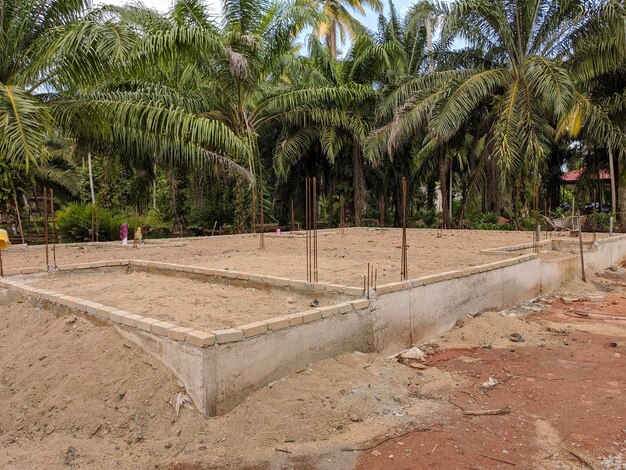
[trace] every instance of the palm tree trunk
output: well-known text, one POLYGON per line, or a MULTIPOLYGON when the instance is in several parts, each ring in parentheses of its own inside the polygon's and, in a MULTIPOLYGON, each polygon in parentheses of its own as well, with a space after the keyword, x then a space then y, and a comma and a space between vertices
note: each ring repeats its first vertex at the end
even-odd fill
POLYGON ((446 158, 442 158, 439 165, 439 180, 442 206, 443 228, 449 228, 449 212, 448 185, 447 176, 449 165, 449 160, 446 158))
POLYGON ((361 149, 358 143, 355 143, 355 147, 353 153, 353 184, 354 206, 354 221, 357 226, 361 225, 362 213, 364 207, 366 190, 365 179, 363 171, 363 158, 361 149))
POLYGON ((615 176, 613 155, 610 145, 608 149, 609 163, 610 176, 611 198, 611 215, 615 218, 616 210, 616 195, 615 176))
POLYGON ((434 71, 434 65, 432 57, 433 50, 432 37, 432 26, 430 18, 426 18, 425 23, 426 34, 428 53, 429 57, 428 58, 429 74, 432 74, 434 71))
POLYGON ((337 59, 337 33, 336 20, 331 18, 331 23, 328 35, 328 46, 333 59, 337 59))
POLYGON ((91 151, 88 151, 87 157, 88 159, 88 169, 90 188, 92 205, 96 206, 95 205, 95 192, 93 179, 92 160, 91 151))
POLYGON ((618 158, 618 168, 617 181, 619 181, 618 187, 619 201, 619 205, 618 209, 620 214, 621 231, 626 233, 626 162, 624 158, 618 158))

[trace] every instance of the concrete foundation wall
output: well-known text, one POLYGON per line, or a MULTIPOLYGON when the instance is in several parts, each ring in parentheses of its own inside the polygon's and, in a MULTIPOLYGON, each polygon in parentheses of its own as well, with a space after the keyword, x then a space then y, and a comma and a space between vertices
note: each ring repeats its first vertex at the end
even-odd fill
POLYGON ((535 258, 522 263, 412 288, 408 290, 379 296, 373 303, 373 328, 375 349, 385 354, 391 354, 450 329, 458 319, 468 314, 493 309, 501 309, 539 295, 540 289, 540 278, 535 274, 539 272, 540 260, 535 258))
MULTIPOLYGON (((362 299, 242 326, 238 329, 221 330, 191 338, 194 332, 182 333, 174 325, 159 323, 146 326, 147 319, 98 304, 31 287, 18 281, 0 280, 0 286, 20 294, 83 311, 106 321, 115 322, 120 333, 169 367, 184 384, 195 405, 208 417, 228 412, 253 391, 281 377, 304 369, 309 363, 353 351, 376 351, 385 354, 394 353, 449 329, 461 316, 482 311, 502 309, 554 290, 564 282, 580 275, 581 267, 577 247, 573 241, 559 242, 559 250, 574 252, 551 261, 542 261, 537 254, 525 254, 519 257, 462 270, 434 275, 397 283, 387 284, 370 290, 370 301, 362 299)), ((626 235, 601 240, 586 247, 585 262, 588 275, 626 260, 626 235)), ((290 280, 289 287, 312 289, 323 287, 290 280)), ((343 286, 322 286, 330 292, 347 294, 343 286)), ((133 264, 126 262, 107 262, 101 266, 116 266, 133 264)), ((182 267, 195 273, 195 267, 182 267)), ((276 282, 282 284, 287 280, 276 278, 276 282)))

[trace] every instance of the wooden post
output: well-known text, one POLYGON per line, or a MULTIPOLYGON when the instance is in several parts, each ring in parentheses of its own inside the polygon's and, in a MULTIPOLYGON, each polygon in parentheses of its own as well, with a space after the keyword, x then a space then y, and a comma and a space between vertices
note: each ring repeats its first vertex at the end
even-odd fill
POLYGON ((13 195, 16 213, 17 214, 18 224, 20 232, 22 244, 25 244, 25 240, 23 230, 21 217, 19 209, 18 201, 15 190, 14 189, 13 195))

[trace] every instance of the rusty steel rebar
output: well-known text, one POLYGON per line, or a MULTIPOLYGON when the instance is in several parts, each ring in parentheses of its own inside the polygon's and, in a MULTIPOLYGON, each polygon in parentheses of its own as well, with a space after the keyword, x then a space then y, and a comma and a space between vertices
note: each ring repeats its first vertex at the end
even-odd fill
POLYGON ((317 257, 318 249, 318 237, 317 230, 318 218, 317 195, 317 181, 316 177, 313 177, 313 208, 312 206, 313 214, 313 223, 314 245, 313 253, 314 273, 314 281, 318 283, 318 255, 317 257))
POLYGON ((339 198, 340 206, 340 232, 342 237, 345 236, 345 205, 344 196, 340 194, 339 198))
POLYGON ((402 179, 401 187, 402 191, 402 233, 401 256, 401 279, 402 281, 406 280, 408 275, 407 260, 407 251, 406 228, 406 208, 407 186, 407 179, 405 175, 402 179))
POLYGON ((44 227, 45 248, 46 264, 46 270, 50 269, 49 268, 49 257, 48 234, 48 209, 47 188, 44 186, 43 191, 44 227))
POLYGON ((578 232, 579 238, 580 257, 581 259, 581 267, 582 281, 586 283, 587 282, 586 278, 585 269, 583 244, 582 235, 582 228, 581 224, 580 211, 578 211, 578 222, 579 234, 578 232))
POLYGON ((13 195, 14 203, 20 232, 22 244, 25 244, 25 241, 23 229, 21 217, 19 209, 18 201, 16 193, 14 189, 13 195))
POLYGON ((137 236, 138 218, 138 211, 137 206, 135 206, 134 219, 134 227, 133 244, 133 248, 137 248, 138 240, 137 236))
POLYGON ((306 259, 307 282, 310 282, 310 268, 309 264, 310 260, 309 235, 309 179, 308 176, 305 180, 305 225, 306 259))
POLYGON ((263 199, 264 195, 263 191, 263 187, 261 187, 260 192, 260 229, 259 248, 264 251, 265 247, 264 235, 265 233, 264 218, 264 201, 263 199))
POLYGON ((52 244, 53 262, 53 266, 55 270, 57 268, 56 255, 56 222, 55 218, 54 199, 54 195, 53 190, 54 189, 50 188, 50 206, 52 222, 52 244))

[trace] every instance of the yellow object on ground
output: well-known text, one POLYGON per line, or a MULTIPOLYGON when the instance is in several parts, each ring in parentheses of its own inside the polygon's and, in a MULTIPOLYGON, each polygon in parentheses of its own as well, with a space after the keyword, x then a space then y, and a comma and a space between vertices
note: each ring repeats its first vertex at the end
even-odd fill
POLYGON ((3 229, 0 229, 0 250, 4 250, 8 249, 11 245, 7 231, 3 229))

